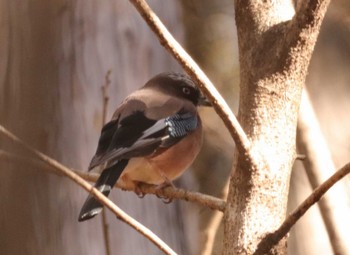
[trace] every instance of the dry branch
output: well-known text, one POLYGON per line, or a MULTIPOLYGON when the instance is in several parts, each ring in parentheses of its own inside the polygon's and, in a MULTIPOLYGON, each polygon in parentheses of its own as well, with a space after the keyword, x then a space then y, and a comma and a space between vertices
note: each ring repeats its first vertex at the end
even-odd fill
POLYGON ((325 193, 335 184, 345 176, 350 173, 350 162, 340 169, 326 181, 312 192, 312 194, 297 208, 292 212, 278 229, 272 233, 265 236, 259 244, 257 249, 254 254, 258 255, 261 254, 265 254, 286 235, 295 224, 306 212, 311 206, 318 202, 325 193))
MULTIPOLYGON (((204 255, 209 255, 213 254, 213 250, 215 242, 215 239, 221 223, 222 222, 223 214, 218 211, 215 211, 211 217, 203 234, 205 239, 203 243, 205 243, 204 244, 201 250, 201 254, 204 255)), ((222 191, 222 196, 225 200, 227 198, 229 181, 228 179, 222 191)))
MULTIPOLYGON (((178 188, 170 187, 170 186, 162 189, 158 189, 153 185, 141 184, 139 188, 142 193, 147 194, 152 194, 157 195, 161 197, 174 199, 178 199, 186 201, 195 203, 202 206, 205 206, 211 209, 216 210, 223 212, 225 210, 226 202, 222 199, 207 195, 197 192, 193 192, 186 190, 178 188)), ((64 175, 53 166, 49 167, 39 161, 29 158, 16 155, 0 150, 0 159, 9 160, 13 162, 19 161, 27 163, 33 166, 46 171, 50 171, 58 175, 62 176, 64 175)), ((96 182, 99 176, 98 174, 85 172, 76 170, 70 170, 79 176, 84 179, 91 182, 96 182)), ((120 185, 114 186, 126 191, 135 191, 127 187, 120 185)))
MULTIPOLYGON (((108 89, 111 82, 110 78, 111 72, 111 70, 108 70, 105 76, 105 83, 101 86, 102 98, 103 107, 102 108, 102 125, 104 126, 106 123, 108 107, 109 98, 108 93, 108 89)), ((103 235, 105 245, 106 255, 111 255, 110 241, 109 236, 109 229, 106 212, 107 211, 103 210, 101 219, 102 223, 103 235)))
POLYGON ((256 158, 258 155, 253 155, 250 142, 244 131, 233 113, 223 98, 209 79, 197 64, 176 40, 167 29, 158 17, 144 0, 129 0, 133 4, 160 41, 161 45, 171 54, 198 85, 201 90, 207 97, 211 101, 216 112, 220 116, 235 142, 238 150, 250 164, 257 167, 256 158))
MULTIPOLYGON (((336 169, 329 150, 310 101, 307 90, 304 90, 303 96, 302 98, 297 131, 297 146, 299 151, 307 156, 302 162, 304 166, 310 183, 313 189, 315 189, 322 184, 322 182, 335 173, 336 169)), ((348 221, 344 221, 350 213, 349 203, 346 190, 344 186, 339 184, 327 193, 319 203, 320 212, 326 228, 334 254, 350 254, 350 239, 347 233, 350 228, 350 224, 348 221)))
POLYGON ((12 141, 24 148, 35 156, 42 161, 54 168, 61 173, 69 178, 87 191, 91 194, 100 202, 117 216, 117 218, 124 222, 133 228, 148 239, 153 243, 163 252, 167 254, 175 255, 176 253, 164 242, 150 230, 145 227, 141 224, 132 218, 123 211, 110 200, 99 191, 71 170, 55 160, 36 150, 21 140, 2 126, 0 124, 0 133, 1 133, 12 141))

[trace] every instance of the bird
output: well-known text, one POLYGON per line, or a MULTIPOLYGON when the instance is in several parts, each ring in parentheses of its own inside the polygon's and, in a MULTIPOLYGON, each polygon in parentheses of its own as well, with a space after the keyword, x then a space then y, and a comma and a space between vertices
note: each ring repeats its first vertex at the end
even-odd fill
MULTIPOLYGON (((115 111, 110 121, 103 126, 96 151, 87 169, 102 172, 94 186, 107 197, 113 187, 117 183, 136 191, 141 183, 156 185, 160 187, 172 185, 172 181, 179 177, 193 162, 200 150, 203 138, 201 121, 197 106, 211 106, 210 102, 201 92, 192 80, 187 75, 175 72, 164 72, 153 77, 142 87, 126 97, 115 111)), ((78 221, 84 221, 92 218, 102 211, 103 205, 90 193, 79 214, 78 221)))

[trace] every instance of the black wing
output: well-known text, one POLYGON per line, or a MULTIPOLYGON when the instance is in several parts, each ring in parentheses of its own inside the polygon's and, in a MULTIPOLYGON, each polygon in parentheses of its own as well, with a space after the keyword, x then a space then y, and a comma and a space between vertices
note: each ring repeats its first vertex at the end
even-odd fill
POLYGON ((171 146, 178 142, 190 132, 194 130, 197 126, 197 116, 187 112, 181 111, 174 115, 158 120, 153 120, 146 117, 143 112, 138 111, 121 120, 119 124, 117 119, 108 123, 103 128, 96 154, 92 160, 89 169, 91 169, 99 165, 107 163, 108 165, 112 165, 117 161, 121 159, 127 159, 133 157, 147 156, 155 152, 157 148, 166 148, 171 146))

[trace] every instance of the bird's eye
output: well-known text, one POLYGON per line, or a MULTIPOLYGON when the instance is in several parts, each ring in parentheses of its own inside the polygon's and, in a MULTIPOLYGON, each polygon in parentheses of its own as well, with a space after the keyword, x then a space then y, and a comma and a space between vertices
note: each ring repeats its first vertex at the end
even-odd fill
POLYGON ((182 90, 184 94, 189 95, 191 92, 189 88, 187 87, 183 87, 182 90))

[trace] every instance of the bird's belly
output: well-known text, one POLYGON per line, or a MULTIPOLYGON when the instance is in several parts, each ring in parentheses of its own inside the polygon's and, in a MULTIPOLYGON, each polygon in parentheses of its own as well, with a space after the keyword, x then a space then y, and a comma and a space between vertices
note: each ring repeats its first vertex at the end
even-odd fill
POLYGON ((139 182, 158 185, 162 183, 163 179, 146 158, 134 158, 130 159, 128 164, 126 168, 123 172, 118 180, 118 184, 122 184, 122 185, 127 187, 134 188, 135 184, 135 182, 139 182))
POLYGON ((118 181, 118 183, 131 188, 135 188, 135 183, 139 182, 157 185, 164 183, 167 179, 171 181, 179 177, 192 163, 199 152, 202 141, 202 133, 200 128, 170 148, 159 154, 154 157, 142 158, 131 158, 126 168, 123 172, 118 181))

